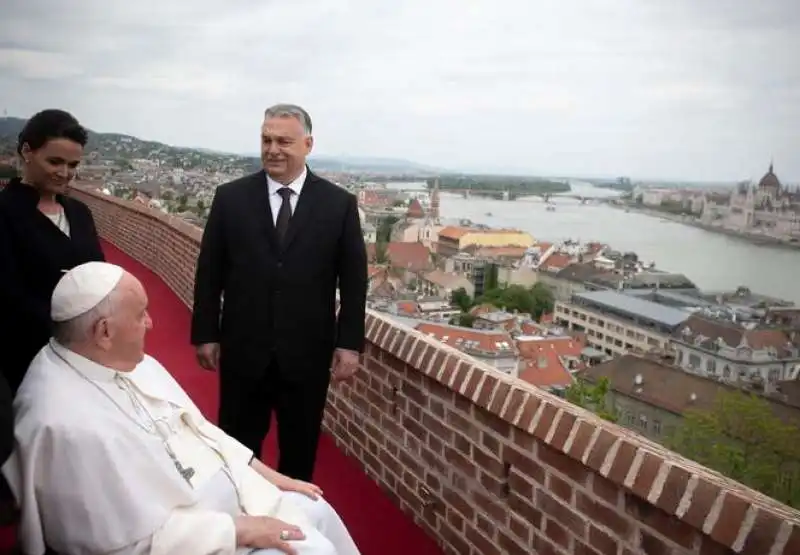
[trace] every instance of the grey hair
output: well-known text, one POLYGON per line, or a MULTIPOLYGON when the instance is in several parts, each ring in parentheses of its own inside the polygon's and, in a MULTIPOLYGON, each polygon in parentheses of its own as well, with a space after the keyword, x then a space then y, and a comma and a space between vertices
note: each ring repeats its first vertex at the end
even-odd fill
POLYGON ((90 310, 70 320, 62 322, 54 322, 53 327, 53 338, 62 345, 67 346, 85 342, 91 338, 92 330, 99 320, 112 316, 116 308, 118 295, 116 288, 109 294, 103 300, 90 310))
POLYGON ((277 104, 266 109, 264 115, 264 119, 292 117, 297 120, 302 124, 306 135, 311 135, 313 130, 311 118, 307 111, 298 105, 282 103, 283 104, 277 104))

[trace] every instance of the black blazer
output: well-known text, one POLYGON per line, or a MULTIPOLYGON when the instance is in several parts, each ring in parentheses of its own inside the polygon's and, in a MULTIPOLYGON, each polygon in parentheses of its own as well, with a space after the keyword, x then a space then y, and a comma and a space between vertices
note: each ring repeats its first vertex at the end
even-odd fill
POLYGON ((16 391, 33 357, 48 342, 50 335, 50 305, 52 292, 65 271, 90 261, 103 261, 104 257, 92 215, 87 206, 76 199, 58 195, 57 200, 63 207, 70 226, 70 238, 62 232, 37 208, 39 196, 35 189, 14 178, 0 193, 0 305, 3 311, 0 315, 0 367, 12 390, 16 391))
POLYGON ((327 378, 333 349, 337 347, 361 351, 364 344, 364 325, 367 283, 367 259, 355 195, 309 172, 300 194, 282 249, 279 244, 273 221, 265 172, 261 171, 218 187, 204 232, 196 272, 191 340, 194 345, 212 342, 221 343, 220 371, 256 376, 263 374, 275 356, 282 373, 290 379, 306 380, 315 376, 327 378), (337 281, 341 307, 337 321, 336 308, 337 281))

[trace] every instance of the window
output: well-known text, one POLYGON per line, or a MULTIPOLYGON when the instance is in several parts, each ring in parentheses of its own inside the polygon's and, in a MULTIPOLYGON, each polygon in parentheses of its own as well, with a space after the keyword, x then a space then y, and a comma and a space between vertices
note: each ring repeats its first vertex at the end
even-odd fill
POLYGON ((639 420, 638 424, 641 429, 646 430, 647 430, 648 426, 648 420, 646 415, 642 414, 639 416, 639 420))
POLYGON ((627 425, 631 425, 632 426, 634 424, 635 418, 633 413, 629 411, 625 411, 624 416, 624 421, 627 425))
POLYGON ((652 423, 652 430, 654 434, 660 435, 661 433, 661 424, 660 420, 654 419, 652 423))

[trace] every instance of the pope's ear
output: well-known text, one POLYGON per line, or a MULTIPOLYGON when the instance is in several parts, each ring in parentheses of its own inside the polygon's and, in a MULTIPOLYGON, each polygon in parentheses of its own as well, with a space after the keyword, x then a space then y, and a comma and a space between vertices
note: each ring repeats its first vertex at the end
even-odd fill
POLYGON ((93 325, 91 330, 91 334, 94 339, 97 343, 101 343, 107 341, 111 338, 111 332, 110 323, 108 318, 99 318, 93 325))

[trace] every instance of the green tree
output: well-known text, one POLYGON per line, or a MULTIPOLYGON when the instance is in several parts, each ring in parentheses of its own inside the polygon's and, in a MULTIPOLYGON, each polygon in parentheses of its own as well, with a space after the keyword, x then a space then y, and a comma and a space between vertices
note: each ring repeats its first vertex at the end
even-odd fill
POLYGON ((686 412, 682 423, 668 439, 667 445, 674 450, 725 475, 795 508, 800 508, 800 427, 785 424, 775 416, 769 403, 759 396, 738 390, 721 392, 710 410, 694 410, 686 412))
POLYGON ((477 300, 477 304, 488 303, 512 312, 527 313, 537 320, 544 314, 552 311, 554 304, 554 299, 551 291, 546 286, 538 283, 529 288, 519 285, 511 285, 489 289, 485 291, 483 296, 477 300))
POLYGON ((184 193, 179 196, 177 202, 177 206, 176 210, 179 212, 183 212, 187 210, 188 206, 188 195, 184 193))
POLYGON ((486 272, 484 278, 484 291, 495 289, 499 287, 499 282, 498 278, 499 272, 498 268, 496 264, 489 264, 486 269, 486 272))
POLYGON ((602 418, 612 422, 617 422, 618 418, 618 414, 616 410, 610 402, 609 397, 610 384, 608 379, 604 377, 599 380, 596 384, 592 384, 581 378, 576 379, 565 391, 565 398, 570 402, 593 412, 602 418))
POLYGON ((459 288, 453 291, 452 290, 450 301, 452 306, 459 308, 463 312, 468 312, 473 305, 473 301, 464 288, 459 288))
POLYGON ((475 318, 474 316, 468 313, 462 313, 450 319, 449 324, 467 328, 472 328, 474 324, 475 318))
POLYGON ((391 236, 393 227, 398 220, 398 218, 393 216, 389 216, 382 219, 377 227, 376 232, 376 242, 382 242, 389 243, 391 240, 391 236))
POLYGON ((375 245, 374 260, 376 264, 390 264, 390 259, 388 251, 388 243, 379 240, 375 245))

